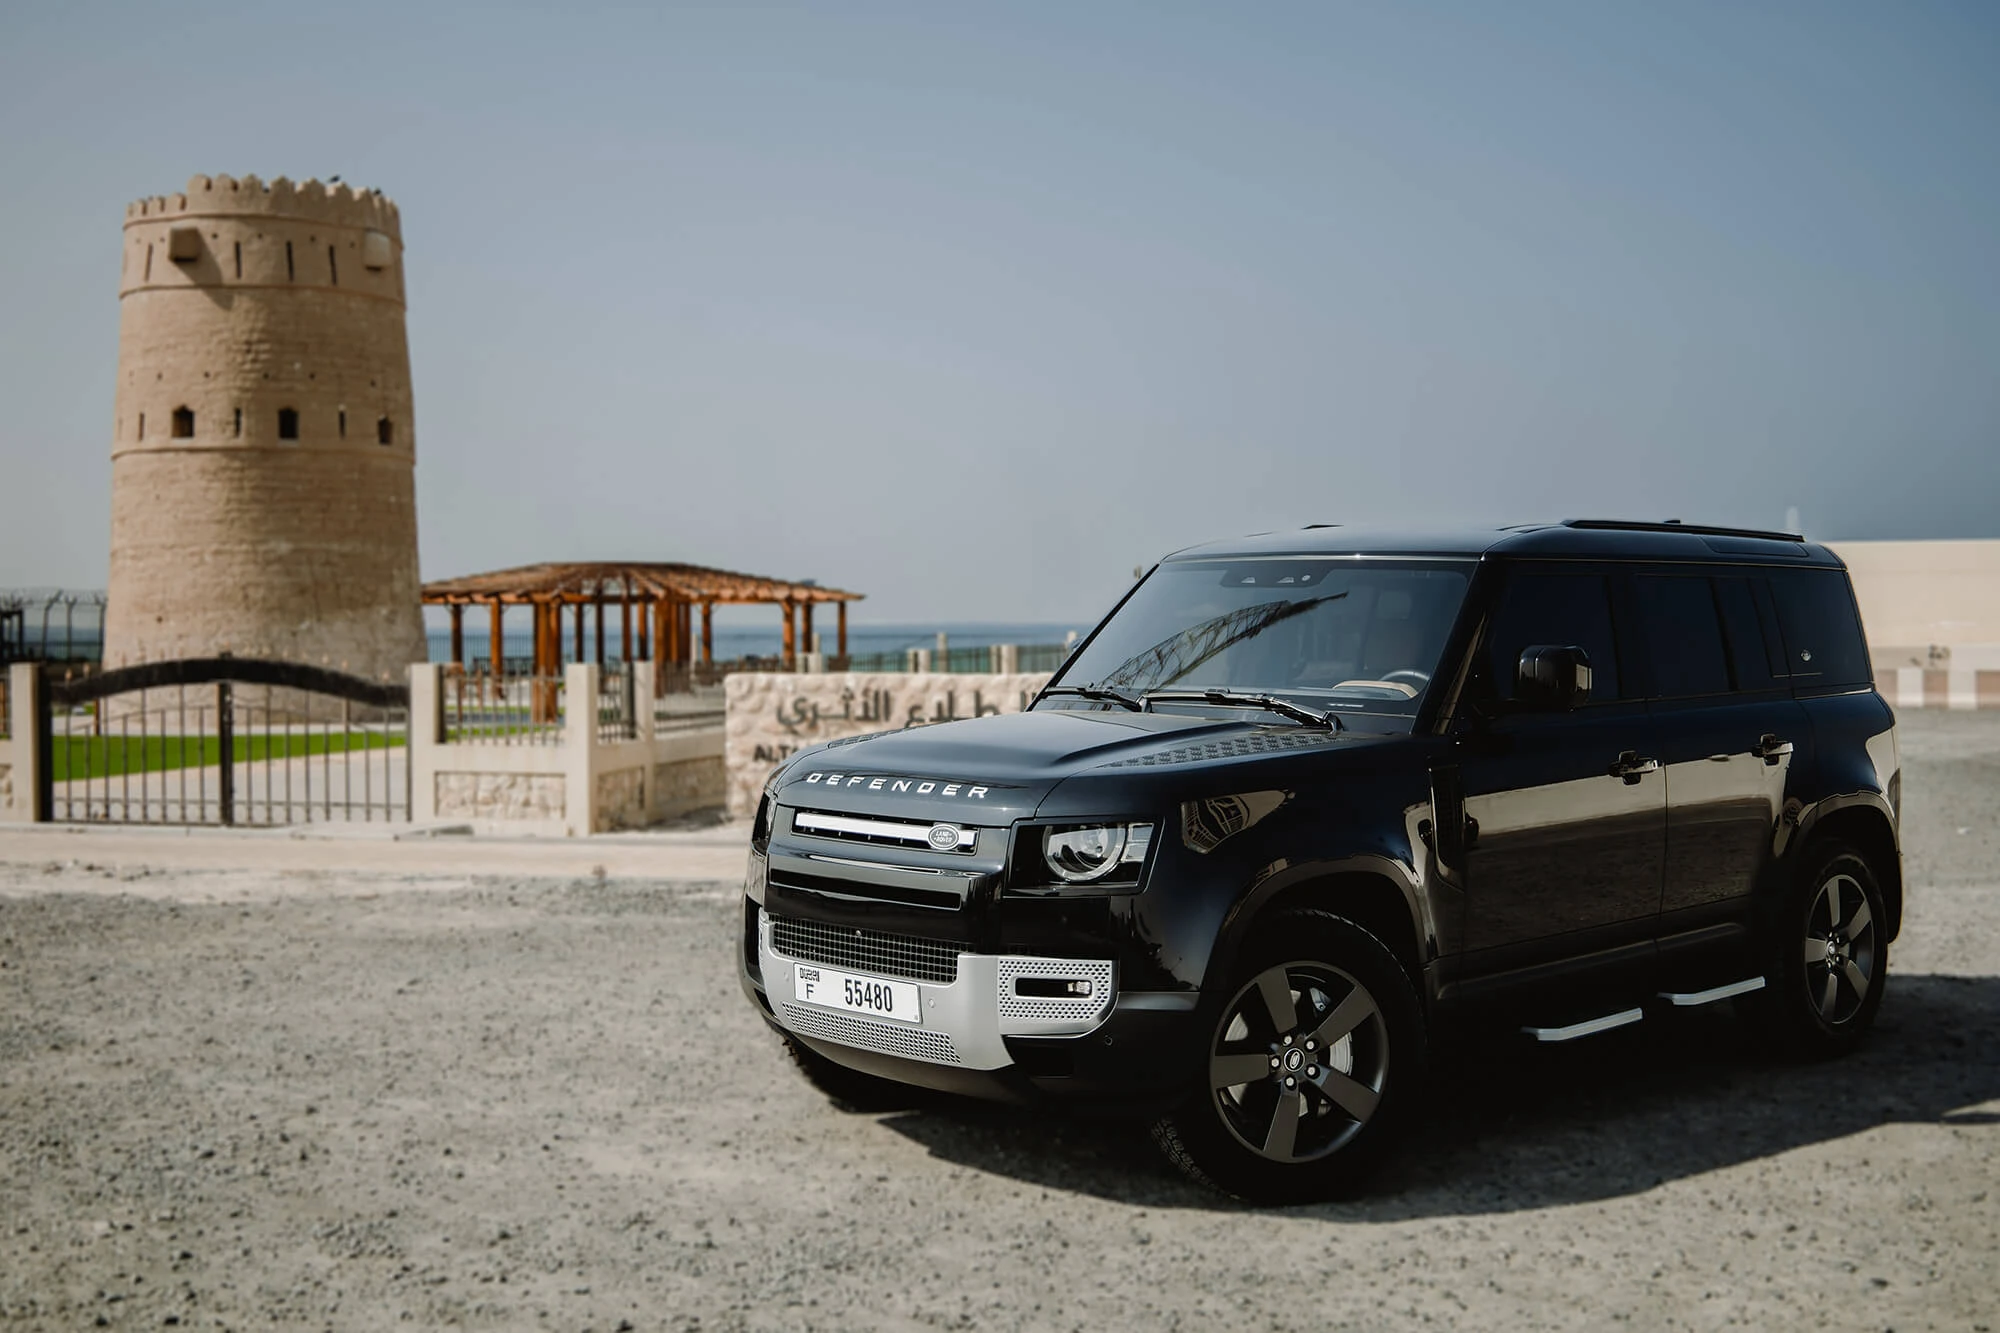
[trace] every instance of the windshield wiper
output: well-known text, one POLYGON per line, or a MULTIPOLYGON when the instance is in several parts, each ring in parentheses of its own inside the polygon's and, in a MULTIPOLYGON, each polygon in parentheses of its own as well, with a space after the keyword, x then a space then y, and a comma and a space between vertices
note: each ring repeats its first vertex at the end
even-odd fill
POLYGON ((1071 695, 1091 700, 1116 703, 1134 712, 1146 712, 1146 705, 1143 700, 1119 690, 1092 686, 1060 686, 1046 688, 1041 692, 1043 697, 1055 695, 1071 695))
POLYGON ((1220 706, 1237 706, 1262 708, 1307 725, 1345 731, 1345 725, 1336 713, 1330 711, 1320 712, 1275 696, 1222 689, 1203 690, 1155 690, 1143 695, 1144 704, 1150 705, 1155 702, 1204 702, 1220 706))

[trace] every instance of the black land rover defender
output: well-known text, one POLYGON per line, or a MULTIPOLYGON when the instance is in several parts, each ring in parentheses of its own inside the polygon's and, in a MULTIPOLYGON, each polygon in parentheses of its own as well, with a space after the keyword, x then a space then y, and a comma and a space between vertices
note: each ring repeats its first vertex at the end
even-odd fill
POLYGON ((1795 1053, 1830 1055, 1855 1044, 1876 1014, 1902 909, 1898 756, 1891 710, 1876 692, 1851 586, 1837 557, 1791 534, 1589 520, 1451 535, 1375 535, 1325 527, 1214 543, 1170 556, 1134 587, 1025 712, 835 742, 797 755, 770 779, 756 817, 741 940, 743 986, 808 1076, 839 1101, 869 1106, 911 1085, 1016 1099, 1059 1100, 1144 1113, 1172 1161, 1220 1189, 1263 1201, 1325 1196, 1355 1184, 1409 1116, 1435 1034, 1477 1013, 1547 1042, 1582 1038, 1670 1008, 1733 999, 1795 1053))

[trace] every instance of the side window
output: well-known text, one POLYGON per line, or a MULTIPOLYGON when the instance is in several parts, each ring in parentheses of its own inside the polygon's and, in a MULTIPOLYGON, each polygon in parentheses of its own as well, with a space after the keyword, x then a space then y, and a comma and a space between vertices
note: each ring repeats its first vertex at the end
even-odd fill
POLYGON ((1777 677, 1784 671, 1782 645, 1767 638, 1758 609, 1756 597, 1748 578, 1724 577, 1715 580, 1717 599, 1721 610, 1735 687, 1741 691, 1759 691, 1771 689, 1781 683, 1777 677))
POLYGON ((1587 652, 1592 670, 1591 702, 1603 702, 1623 697, 1606 579, 1601 574, 1516 572, 1507 579, 1488 637, 1487 668, 1497 699, 1515 698, 1516 669, 1523 649, 1536 645, 1575 645, 1587 652))
POLYGON ((1714 592, 1708 577, 1641 575, 1636 579, 1637 606, 1643 622, 1655 697, 1670 699, 1725 694, 1731 689, 1730 671, 1714 592))
POLYGON ((1845 572, 1829 569, 1774 570, 1771 578, 1786 655, 1786 663, 1795 687, 1868 685, 1872 680, 1872 671, 1854 600, 1845 572))

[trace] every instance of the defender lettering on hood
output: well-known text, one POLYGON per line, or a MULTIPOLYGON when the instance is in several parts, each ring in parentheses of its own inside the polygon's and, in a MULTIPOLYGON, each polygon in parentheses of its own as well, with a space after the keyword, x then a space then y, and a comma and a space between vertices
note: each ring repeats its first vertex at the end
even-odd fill
POLYGON ((813 772, 802 780, 808 785, 822 784, 831 787, 861 787, 866 790, 923 795, 935 794, 949 798, 985 800, 990 790, 987 786, 885 775, 844 774, 840 772, 813 772))

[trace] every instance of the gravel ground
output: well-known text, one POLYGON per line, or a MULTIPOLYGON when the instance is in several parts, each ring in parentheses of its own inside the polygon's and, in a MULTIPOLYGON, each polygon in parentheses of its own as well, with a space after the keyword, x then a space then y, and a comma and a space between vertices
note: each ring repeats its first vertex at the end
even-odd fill
POLYGON ((1764 1067, 1728 1013, 1698 1012, 1562 1048, 1481 1050, 1450 1075, 1419 1139, 1364 1202, 1277 1211, 1237 1207, 1180 1182, 1131 1129, 952 1102, 876 1117, 837 1112, 792 1073, 738 993, 731 966, 738 889, 727 883, 133 869, 58 862, 0 865, 0 1324, 30 1328, 513 1327, 574 1329, 915 1328, 1771 1327, 1984 1329, 2000 1325, 2000 884, 1991 868, 2000 834, 2000 715, 1911 714, 1904 722, 1910 911, 1875 1040, 1856 1058, 1819 1067, 1764 1067))

